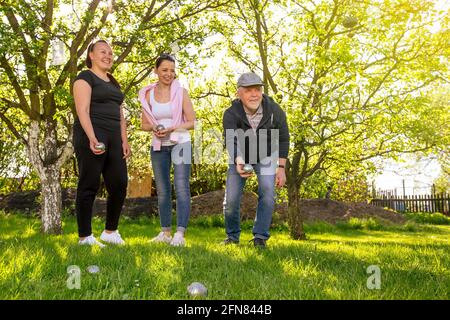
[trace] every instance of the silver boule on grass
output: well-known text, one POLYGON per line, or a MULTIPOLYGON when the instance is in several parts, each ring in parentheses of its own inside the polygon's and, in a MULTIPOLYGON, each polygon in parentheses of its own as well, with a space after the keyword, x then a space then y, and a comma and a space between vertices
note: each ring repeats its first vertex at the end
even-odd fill
POLYGON ((96 150, 105 151, 106 149, 106 147, 104 143, 102 142, 100 142, 96 144, 95 147, 96 150))
POLYGON ((87 269, 88 273, 89 273, 93 274, 98 273, 100 272, 100 268, 96 265, 90 265, 92 266, 88 266, 87 269))
POLYGON ((189 294, 192 298, 199 298, 206 297, 208 293, 208 291, 207 289, 202 283, 198 282, 192 282, 187 288, 187 290, 189 294))
POLYGON ((245 164, 242 169, 243 169, 243 171, 247 174, 253 173, 254 171, 254 169, 252 165, 250 164, 245 164))

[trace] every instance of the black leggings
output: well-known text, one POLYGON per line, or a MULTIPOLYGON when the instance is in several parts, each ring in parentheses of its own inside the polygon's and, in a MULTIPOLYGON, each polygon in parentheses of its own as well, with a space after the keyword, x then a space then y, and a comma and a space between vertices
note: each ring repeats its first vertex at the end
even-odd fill
POLYGON ((120 132, 112 132, 95 128, 94 129, 97 138, 99 142, 103 142, 106 146, 106 152, 101 155, 96 155, 90 150, 89 141, 82 127, 74 126, 74 148, 78 164, 79 174, 75 208, 77 217, 79 237, 86 237, 92 235, 92 229, 91 225, 93 204, 100 185, 100 176, 103 175, 104 182, 108 193, 107 201, 106 224, 105 229, 112 231, 117 230, 121 211, 125 199, 128 180, 126 162, 123 158, 122 142, 120 132))

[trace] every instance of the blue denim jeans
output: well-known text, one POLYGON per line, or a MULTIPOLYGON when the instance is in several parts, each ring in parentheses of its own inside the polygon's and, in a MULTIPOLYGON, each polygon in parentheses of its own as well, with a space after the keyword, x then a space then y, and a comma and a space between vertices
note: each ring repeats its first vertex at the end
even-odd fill
POLYGON ((174 184, 176 196, 177 224, 177 231, 185 231, 187 227, 190 214, 190 202, 191 198, 190 193, 190 185, 191 155, 192 151, 191 142, 187 142, 178 145, 168 146, 161 146, 161 151, 155 151, 151 147, 151 160, 153 172, 155 179, 158 199, 158 203, 161 227, 163 231, 167 231, 171 230, 172 214, 172 188, 170 178, 170 171, 173 162, 174 174, 174 184))
MULTIPOLYGON (((272 215, 275 205, 275 173, 261 173, 261 163, 253 165, 258 181, 258 204, 253 228, 252 232, 255 238, 267 240, 270 236, 269 230, 272 219, 272 215)), ((240 233, 240 204, 246 179, 241 177, 236 170, 236 164, 231 164, 228 169, 225 194, 224 205, 225 226, 227 235, 231 240, 239 241, 240 233)))

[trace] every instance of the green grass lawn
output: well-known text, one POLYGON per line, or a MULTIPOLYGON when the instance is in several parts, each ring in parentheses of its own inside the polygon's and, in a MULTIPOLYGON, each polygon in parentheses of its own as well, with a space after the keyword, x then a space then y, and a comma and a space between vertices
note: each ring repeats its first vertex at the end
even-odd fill
MULTIPOLYGON (((199 218, 191 221, 187 236, 187 247, 177 248, 162 244, 150 244, 149 240, 159 232, 159 223, 157 219, 141 218, 137 220, 121 219, 120 231, 128 245, 121 247, 109 246, 103 249, 77 246, 76 222, 73 216, 64 218, 64 234, 59 236, 46 236, 39 233, 40 221, 36 218, 0 213, 0 299, 188 299, 187 286, 195 281, 205 284, 209 291, 206 299, 450 299, 450 225, 431 225, 409 222, 404 226, 385 227, 376 225, 353 222, 336 226, 320 223, 306 226, 309 241, 292 241, 285 226, 274 228, 267 250, 254 249, 248 242, 251 238, 251 222, 244 223, 241 244, 237 246, 221 246, 220 241, 224 239, 223 220, 219 217, 199 218), (68 289, 67 284, 67 267, 77 265, 81 270, 80 289, 68 289), (367 289, 367 280, 371 276, 366 269, 373 264, 381 269, 381 289, 367 289), (100 273, 90 274, 85 269, 92 264, 100 267, 100 273)), ((104 222, 96 217, 93 222, 95 235, 99 236, 104 222)))

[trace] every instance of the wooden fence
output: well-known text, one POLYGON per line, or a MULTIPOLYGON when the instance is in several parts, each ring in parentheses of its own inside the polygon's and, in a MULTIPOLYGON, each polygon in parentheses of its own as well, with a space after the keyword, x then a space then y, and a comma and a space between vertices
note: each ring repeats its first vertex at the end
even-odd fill
POLYGON ((381 207, 385 207, 401 212, 427 212, 432 213, 439 212, 448 215, 450 214, 450 195, 442 193, 440 194, 426 195, 404 196, 382 196, 378 198, 370 200, 370 203, 375 206, 381 207))

